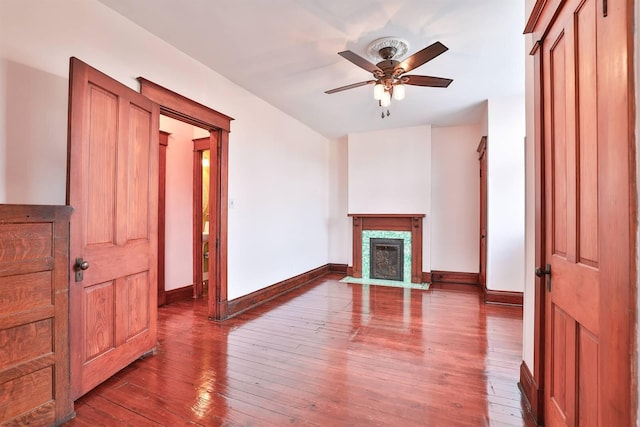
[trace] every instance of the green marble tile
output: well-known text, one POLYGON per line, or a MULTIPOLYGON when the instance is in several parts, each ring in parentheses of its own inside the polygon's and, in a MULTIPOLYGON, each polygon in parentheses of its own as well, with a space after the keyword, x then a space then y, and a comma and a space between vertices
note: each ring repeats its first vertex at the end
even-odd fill
MULTIPOLYGON (((412 250, 412 245, 411 232, 407 231, 391 231, 369 230, 362 230, 362 278, 365 280, 370 280, 370 238, 395 239, 402 239, 404 242, 404 258, 403 275, 404 283, 411 283, 411 267, 412 261, 411 256, 412 250)), ((387 280, 386 282, 390 282, 403 283, 403 282, 387 280)))

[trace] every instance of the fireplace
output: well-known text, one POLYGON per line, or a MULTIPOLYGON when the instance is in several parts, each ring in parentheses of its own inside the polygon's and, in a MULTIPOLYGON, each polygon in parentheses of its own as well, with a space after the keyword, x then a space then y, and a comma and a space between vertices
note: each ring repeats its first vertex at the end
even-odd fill
POLYGON ((370 278, 375 279, 404 281, 404 239, 398 239, 370 238, 370 256, 369 260, 370 264, 370 278))
MULTIPOLYGON (((387 262, 395 251, 393 258, 402 265, 396 269, 401 271, 402 277, 390 279, 404 282, 423 283, 422 262, 423 222, 424 214, 348 214, 353 220, 353 251, 352 266, 347 267, 347 274, 353 278, 372 279, 376 273, 372 273, 372 266, 375 262, 375 255, 372 249, 372 240, 380 239, 403 240, 403 249, 383 248, 384 253, 380 255, 381 261, 387 262)), ((390 280, 386 276, 384 280, 390 280)))

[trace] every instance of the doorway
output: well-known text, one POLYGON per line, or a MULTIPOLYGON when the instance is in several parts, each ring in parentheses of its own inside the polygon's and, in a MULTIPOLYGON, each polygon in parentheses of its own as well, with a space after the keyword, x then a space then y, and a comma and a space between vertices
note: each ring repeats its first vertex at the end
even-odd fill
POLYGON ((158 306, 189 298, 198 298, 203 296, 203 277, 208 271, 208 266, 202 255, 208 251, 209 198, 209 181, 210 157, 204 158, 202 152, 209 153, 209 141, 211 134, 208 130, 161 114, 160 119, 160 156, 158 254, 158 306), (202 175, 206 169, 206 178, 202 175))
POLYGON ((209 212, 216 212, 215 221, 209 221, 209 241, 215 239, 215 253, 210 252, 207 261, 209 290, 207 299, 209 320, 224 320, 227 316, 227 229, 228 207, 228 158, 230 125, 232 118, 209 108, 139 76, 141 94, 158 104, 162 115, 209 131, 209 147, 211 155, 210 163, 215 169, 215 173, 209 174, 209 186, 210 190, 209 205, 209 212))

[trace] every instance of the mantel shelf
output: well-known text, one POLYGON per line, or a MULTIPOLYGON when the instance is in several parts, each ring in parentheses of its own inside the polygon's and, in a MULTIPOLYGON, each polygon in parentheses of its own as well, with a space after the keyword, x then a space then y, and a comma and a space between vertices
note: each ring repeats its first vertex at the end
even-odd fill
POLYGON ((426 216, 426 214, 359 214, 351 213, 347 215, 350 217, 379 218, 422 218, 426 216))

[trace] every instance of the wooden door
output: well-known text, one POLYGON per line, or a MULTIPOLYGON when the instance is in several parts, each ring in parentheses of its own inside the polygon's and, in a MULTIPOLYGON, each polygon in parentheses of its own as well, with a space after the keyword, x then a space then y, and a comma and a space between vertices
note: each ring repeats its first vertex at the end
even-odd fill
POLYGON ((479 259, 479 282, 482 289, 486 296, 486 267, 487 245, 487 140, 486 136, 482 138, 477 150, 479 157, 480 173, 480 204, 479 208, 480 212, 479 259))
POLYGON ((215 240, 209 238, 209 226, 205 231, 205 222, 208 224, 217 220, 215 215, 210 215, 209 204, 210 189, 211 163, 210 148, 212 138, 216 137, 216 132, 211 132, 209 137, 199 138, 193 140, 193 203, 194 221, 193 221, 194 289, 193 297, 196 298, 202 297, 204 292, 204 272, 207 271, 207 285, 209 282, 209 259, 214 256, 215 246, 215 240), (207 157, 208 164, 206 168, 203 162, 205 151, 210 155, 207 157), (206 169, 206 181, 205 178, 205 167, 206 169), (207 249, 205 252, 205 245, 207 249))
POLYGON ((545 185, 545 259, 551 270, 539 283, 546 288, 544 414, 546 426, 616 426, 631 425, 630 323, 633 318, 630 275, 632 246, 630 242, 630 153, 628 84, 627 15, 623 1, 609 2, 609 11, 602 9, 606 3, 599 0, 572 0, 566 2, 542 42, 542 96, 545 185))
POLYGON ((72 57, 70 71, 69 158, 68 201, 74 209, 71 221, 71 291, 70 298, 71 396, 75 400, 156 346, 157 284, 158 147, 159 107, 148 99, 72 57))

